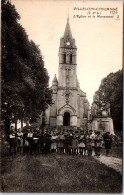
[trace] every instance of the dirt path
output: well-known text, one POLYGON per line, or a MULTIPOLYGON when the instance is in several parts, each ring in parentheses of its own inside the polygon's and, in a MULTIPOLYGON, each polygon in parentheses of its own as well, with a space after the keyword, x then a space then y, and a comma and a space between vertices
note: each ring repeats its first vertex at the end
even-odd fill
POLYGON ((122 159, 117 158, 113 157, 107 157, 103 155, 102 155, 98 158, 94 156, 94 158, 101 162, 102 163, 108 166, 109 167, 113 168, 115 170, 121 174, 122 174, 122 159))

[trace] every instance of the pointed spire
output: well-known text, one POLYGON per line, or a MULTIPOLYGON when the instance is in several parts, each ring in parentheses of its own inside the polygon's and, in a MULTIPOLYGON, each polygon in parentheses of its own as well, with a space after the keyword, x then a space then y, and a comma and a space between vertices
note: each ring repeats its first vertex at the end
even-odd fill
POLYGON ((69 23, 69 14, 67 18, 67 23, 69 23))
POLYGON ((53 80, 53 82, 59 82, 57 80, 56 73, 53 80))
POLYGON ((67 40, 73 39, 72 36, 71 30, 69 22, 69 14, 68 12, 67 20, 66 29, 65 27, 64 37, 62 37, 66 40, 67 40))
POLYGON ((67 19, 67 23, 69 23, 69 9, 68 7, 68 12, 67 19))

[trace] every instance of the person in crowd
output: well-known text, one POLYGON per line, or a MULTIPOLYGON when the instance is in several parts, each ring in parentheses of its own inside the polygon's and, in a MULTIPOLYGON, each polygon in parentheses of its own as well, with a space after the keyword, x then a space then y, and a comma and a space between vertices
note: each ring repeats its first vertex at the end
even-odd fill
POLYGON ((106 155, 107 157, 111 148, 112 143, 112 139, 110 135, 110 132, 106 132, 103 136, 104 141, 105 143, 106 155))
POLYGON ((102 147, 102 143, 103 139, 101 133, 100 135, 100 131, 97 131, 94 139, 95 155, 95 156, 100 157, 100 152, 102 147))
POLYGON ((66 154, 66 147, 67 149, 66 139, 67 135, 64 131, 63 136, 64 136, 63 145, 64 154, 66 154))
POLYGON ((10 132, 8 136, 7 140, 9 143, 9 154, 12 155, 13 153, 12 151, 14 150, 14 154, 16 154, 17 144, 17 135, 15 131, 14 126, 11 126, 10 132))
POLYGON ((85 150, 86 142, 86 138, 84 134, 83 134, 81 135, 80 136, 78 142, 78 153, 84 155, 85 155, 86 149, 85 150))
POLYGON ((33 151, 33 128, 31 127, 28 131, 27 136, 27 140, 29 143, 29 149, 31 155, 33 151))
POLYGON ((39 129, 37 126, 34 130, 33 135, 33 144, 32 149, 35 153, 36 155, 37 151, 39 154, 39 129))
POLYGON ((59 133, 58 138, 57 149, 59 153, 64 153, 64 143, 65 137, 63 133, 61 131, 60 134, 59 133))
POLYGON ((37 147, 38 153, 42 153, 43 145, 43 132, 40 128, 38 132, 37 131, 37 136, 39 139, 38 140, 37 147))
POLYGON ((73 134, 72 141, 72 145, 71 149, 72 147, 71 153, 74 154, 78 154, 78 137, 74 135, 73 134))
POLYGON ((64 140, 65 153, 69 154, 70 152, 71 154, 72 142, 72 136, 69 135, 69 133, 68 131, 66 135, 65 133, 65 142, 64 140))
POLYGON ((94 157, 95 153, 95 145, 94 141, 95 137, 95 133, 96 132, 92 131, 91 138, 92 138, 91 142, 92 148, 92 154, 94 157))
POLYGON ((35 128, 36 133, 37 132, 39 131, 39 127, 37 125, 35 128))
POLYGON ((17 134, 17 151, 20 153, 24 152, 23 151, 23 133, 21 129, 22 128, 19 128, 17 134))
POLYGON ((92 130, 90 130, 88 134, 86 136, 86 149, 89 156, 92 156, 92 144, 93 140, 92 135, 92 130))
POLYGON ((57 132, 54 132, 51 138, 52 143, 51 141, 51 147, 50 151, 52 152, 53 151, 57 152, 57 145, 58 137, 56 133, 57 132))
POLYGON ((23 151, 24 153, 28 153, 29 151, 29 142, 27 136, 30 131, 30 128, 28 128, 24 130, 23 135, 23 151))
POLYGON ((51 143, 51 135, 48 130, 45 130, 45 132, 43 138, 43 154, 45 152, 46 153, 50 153, 51 143))
POLYGON ((1 140, 3 141, 7 140, 6 139, 5 133, 3 129, 1 129, 0 136, 1 140))

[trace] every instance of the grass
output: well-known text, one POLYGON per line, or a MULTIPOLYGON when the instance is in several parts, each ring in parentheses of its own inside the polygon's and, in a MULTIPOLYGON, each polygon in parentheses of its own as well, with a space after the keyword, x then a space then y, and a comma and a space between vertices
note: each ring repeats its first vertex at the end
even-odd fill
MULTIPOLYGON (((109 156, 110 156, 122 159, 123 152, 122 149, 124 148, 120 147, 113 147, 110 149, 109 156)), ((106 152, 104 148, 102 150, 101 148, 101 153, 102 155, 106 155, 106 152)))
POLYGON ((122 176, 117 172, 111 168, 109 168, 99 162, 92 157, 85 156, 85 157, 81 156, 61 155, 57 154, 41 155, 34 155, 30 156, 29 154, 22 155, 10 156, 6 153, 6 156, 2 157, 2 191, 5 192, 48 192, 53 193, 51 192, 72 193, 120 193, 122 190, 122 176))

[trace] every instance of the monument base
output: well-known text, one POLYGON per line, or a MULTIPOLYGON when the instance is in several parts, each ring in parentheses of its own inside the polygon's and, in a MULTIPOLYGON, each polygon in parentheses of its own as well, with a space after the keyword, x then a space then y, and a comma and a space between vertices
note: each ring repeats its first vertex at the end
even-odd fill
POLYGON ((109 133, 114 135, 115 134, 114 131, 113 121, 111 117, 95 117, 97 118, 93 118, 91 126, 91 130, 94 131, 101 131, 101 133, 104 133, 109 132, 111 132, 109 133))

